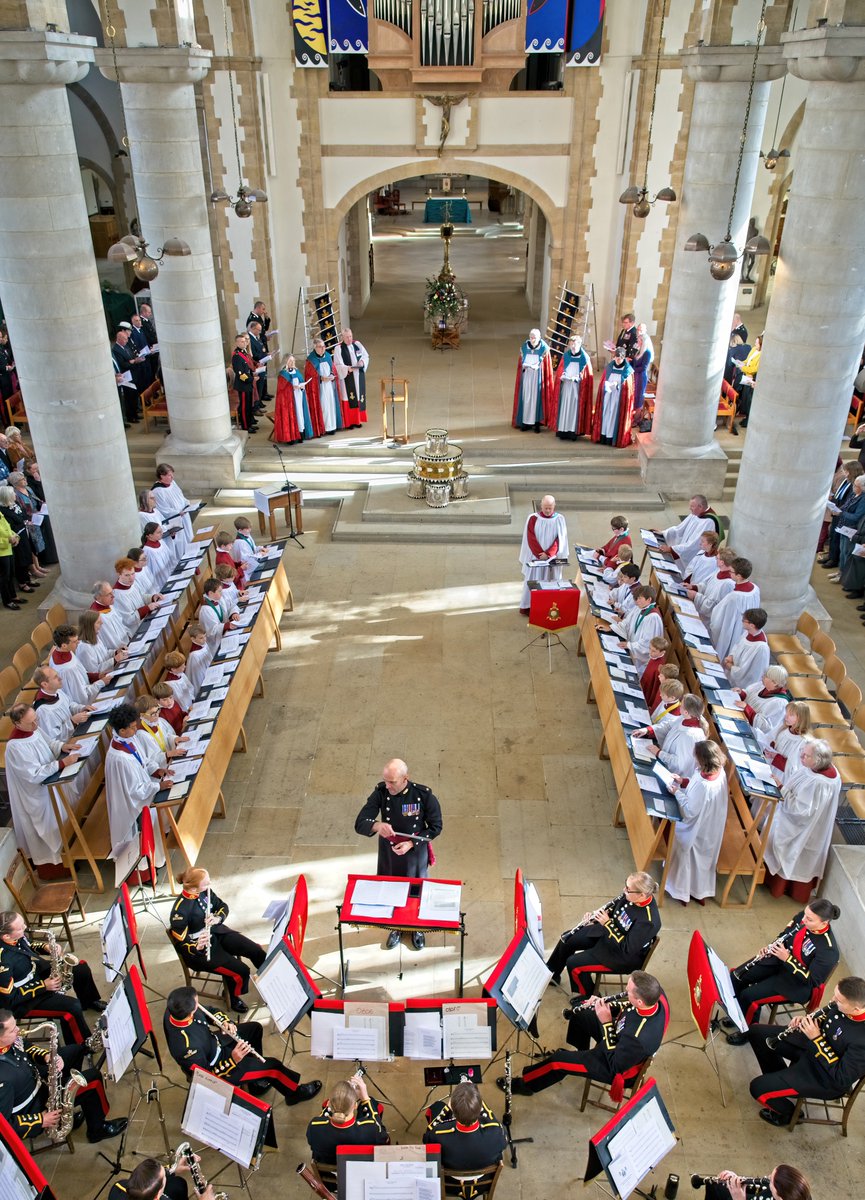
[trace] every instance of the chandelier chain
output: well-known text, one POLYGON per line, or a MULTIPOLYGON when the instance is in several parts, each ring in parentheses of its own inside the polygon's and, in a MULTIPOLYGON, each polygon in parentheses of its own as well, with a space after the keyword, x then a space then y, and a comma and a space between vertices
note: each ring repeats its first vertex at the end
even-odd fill
POLYGON ((729 243, 732 239, 732 226, 737 195, 749 123, 758 62, 761 46, 761 39, 765 31, 765 16, 767 4, 767 0, 762 0, 761 14, 759 19, 746 108, 742 133, 740 139, 739 152, 725 240, 729 243))
POLYGON ((225 40, 231 110, 238 174, 238 185, 243 186, 243 179, 239 138, 239 126, 237 115, 234 74, 232 64, 232 44, 229 37, 228 6, 228 0, 223 0, 224 36, 225 40))
POLYGON ((651 155, 653 127, 656 103, 656 98, 659 79, 661 55, 664 33, 667 0, 661 0, 661 15, 656 58, 654 80, 648 127, 644 181, 643 189, 646 194, 648 193, 648 174, 651 155))

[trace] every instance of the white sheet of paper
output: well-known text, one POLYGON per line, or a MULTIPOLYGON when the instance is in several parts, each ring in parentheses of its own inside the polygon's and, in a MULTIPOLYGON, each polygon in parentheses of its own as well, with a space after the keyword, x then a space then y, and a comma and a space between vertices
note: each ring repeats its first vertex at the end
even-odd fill
POLYGON ((118 986, 110 997, 106 1012, 109 1034, 106 1044, 107 1065, 109 1074, 115 1082, 121 1079, 132 1060, 132 1052, 137 1037, 131 1009, 123 986, 118 986))
POLYGON ((723 707, 734 708, 741 702, 741 698, 737 690, 726 688, 722 688, 718 690, 713 698, 712 703, 723 707))
POLYGON ((196 1077, 190 1090, 181 1126, 184 1132, 246 1167, 251 1164, 261 1121, 260 1115, 232 1103, 227 1114, 222 1093, 205 1085, 196 1077))
POLYGON ((102 923, 101 929, 102 955, 106 979, 110 984, 117 979, 126 956, 127 948, 125 930, 119 905, 112 904, 102 923))
POLYGON ((376 1060, 380 1058, 379 1047, 379 1035, 376 1029, 345 1027, 333 1029, 333 1059, 338 1060, 353 1060, 357 1059, 376 1060))
POLYGON ((298 978, 297 972, 292 963, 284 953, 280 953, 258 973, 253 975, 253 981, 271 1012, 274 1022, 281 1033, 290 1027, 310 1000, 298 978))
POLYGON ((441 1060, 444 1056, 442 1046, 442 1032, 438 1021, 438 1017, 436 1013, 422 1014, 407 1013, 404 1034, 403 1055, 407 1058, 429 1060, 441 1060), (435 1022, 434 1027, 422 1025, 409 1025, 409 1016, 428 1016, 433 1018, 435 1022))
POLYGON ((521 952, 502 987, 502 993, 520 1017, 528 1023, 536 1012, 545 989, 552 975, 532 943, 530 941, 521 952))
POLYGON ((448 1028, 448 1017, 444 1018, 443 1042, 444 1058, 467 1059, 488 1059, 492 1057, 491 1038, 491 1028, 486 1023, 472 1027, 448 1028))
POLYGON ((332 1055, 334 1031, 338 1028, 345 1028, 345 1013, 313 1010, 310 1015, 311 1024, 310 1045, 309 1054, 315 1057, 328 1057, 332 1055))
POLYGON ((355 904, 378 905, 388 905, 392 907, 404 907, 407 902, 410 885, 409 882, 370 879, 357 881, 352 894, 352 908, 355 904))
POLYGON ((741 1032, 747 1032, 748 1025, 734 991, 730 970, 714 949, 706 943, 706 950, 721 996, 721 1001, 729 1016, 741 1032))
POLYGON ((418 915, 421 920, 436 921, 459 921, 461 894, 461 885, 446 884, 424 879, 422 886, 418 915))

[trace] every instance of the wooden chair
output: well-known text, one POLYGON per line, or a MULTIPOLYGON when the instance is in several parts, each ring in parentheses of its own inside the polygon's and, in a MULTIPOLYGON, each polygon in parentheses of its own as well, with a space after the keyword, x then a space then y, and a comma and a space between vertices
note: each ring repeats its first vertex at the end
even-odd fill
POLYGON ((818 678, 812 675, 805 675, 788 677, 787 687, 794 699, 817 700, 832 704, 836 702, 838 686, 842 683, 846 676, 846 666, 837 655, 833 654, 824 660, 823 671, 824 678, 818 678), (824 679, 830 680, 836 684, 836 694, 831 693, 824 679))
POLYGON ((18 672, 15 667, 10 665, 3 668, 0 672, 0 701, 4 708, 10 704, 20 688, 21 680, 18 672))
POLYGON ((150 421, 164 420, 168 422, 169 417, 166 396, 160 380, 156 380, 141 394, 142 412, 146 433, 150 431, 150 421))
POLYGON ((852 679, 847 676, 837 688, 837 700, 839 704, 849 715, 849 728, 856 726, 861 729, 865 730, 865 722, 860 724, 856 719, 862 710, 862 691, 858 684, 852 679))
POLYGON ((635 967, 628 971, 612 969, 595 972, 596 986, 599 986, 602 980, 606 982, 614 980, 619 984, 619 990, 624 990, 626 982, 632 971, 637 969, 646 971, 660 941, 660 932, 649 945, 643 960, 639 967, 635 967))
POLYGON ((4 878, 4 883, 15 901, 18 910, 30 925, 43 926, 47 917, 49 926, 52 918, 60 918, 69 948, 74 952, 74 942, 68 919, 73 905, 77 907, 83 923, 85 914, 74 880, 47 882, 40 881, 29 859, 22 851, 18 849, 4 878))
POLYGON ((21 391, 19 390, 13 393, 6 402, 7 410, 9 414, 10 423, 20 428, 27 428, 29 431, 29 421, 27 416, 21 391))
MULTIPOLYGON (((805 649, 800 639, 795 635, 769 634, 768 639, 770 649, 774 655, 784 653, 801 654, 805 649)), ((796 633, 801 633, 812 643, 815 635, 821 631, 816 619, 810 613, 802 612, 796 627, 796 633)))
MULTIPOLYGON (((800 1003, 789 1003, 781 1001, 775 1001, 768 1005, 769 1012, 767 1024, 777 1024, 777 1015, 787 1016, 789 1021, 794 1015, 800 1015, 804 1006, 800 1003)), ((804 1007, 804 1011, 810 1014, 821 1007, 826 985, 824 983, 812 989, 812 994, 808 1002, 804 1007)))
POLYGON ((185 986, 194 988, 200 997, 204 997, 222 1001, 227 1012, 231 1010, 231 995, 227 979, 223 976, 206 970, 196 971, 190 967, 180 953, 175 940, 171 935, 170 931, 166 930, 167 937, 180 963, 184 976, 185 986), (218 991, 207 991, 208 986, 218 988, 218 991))
MULTIPOLYGON (((845 785, 865 786, 865 755, 858 757, 840 757, 833 762, 838 771, 845 785)), ((852 794, 848 790, 847 797, 852 794)))
POLYGON ((45 616, 46 623, 54 630, 58 625, 68 623, 68 619, 66 609, 58 603, 53 605, 47 612, 45 616))
POLYGON ((53 645, 53 628, 44 620, 32 631, 30 639, 40 663, 44 663, 53 645))
POLYGON ((725 423, 729 431, 732 431, 735 420, 738 398, 738 393, 727 382, 723 380, 716 418, 716 429, 718 421, 725 423))
POLYGON ((476 1200, 482 1198, 489 1200, 493 1195, 503 1166, 502 1161, 489 1166, 468 1171, 442 1170, 442 1177, 445 1197, 456 1197, 462 1200, 476 1200))
POLYGON ((642 1085, 652 1065, 654 1056, 650 1056, 635 1070, 635 1074, 625 1079, 623 1098, 618 1104, 612 1101, 610 1093, 611 1085, 587 1077, 586 1079, 580 1106, 580 1112, 585 1111, 587 1103, 610 1112, 617 1112, 629 1092, 632 1097, 642 1085), (598 1089, 598 1099, 591 1099, 591 1092, 593 1088, 598 1089), (604 1103, 604 1097, 611 1101, 610 1103, 604 1103))
POLYGON ((834 756, 845 756, 857 758, 862 758, 865 753, 865 749, 854 731, 834 726, 821 728, 820 737, 829 744, 834 756))
POLYGON ((36 652, 32 645, 28 643, 21 646, 17 652, 13 655, 12 664, 18 674, 22 689, 26 692, 35 692, 36 688, 32 681, 32 675, 39 662, 36 652))
POLYGON ((840 1127, 842 1137, 847 1137, 847 1126, 853 1106, 865 1083, 864 1074, 853 1087, 838 1099, 830 1100, 799 1097, 790 1120, 789 1129, 793 1130, 798 1123, 810 1123, 840 1127), (820 1117, 811 1115, 810 1107, 822 1108, 824 1115, 820 1117))
POLYGON ((337 1194, 338 1176, 338 1168, 336 1163, 331 1164, 318 1162, 314 1159, 310 1159, 310 1168, 320 1183, 335 1196, 337 1194))
POLYGON ((861 787, 857 788, 850 788, 843 794, 842 799, 851 809, 857 819, 865 821, 865 788, 861 787))

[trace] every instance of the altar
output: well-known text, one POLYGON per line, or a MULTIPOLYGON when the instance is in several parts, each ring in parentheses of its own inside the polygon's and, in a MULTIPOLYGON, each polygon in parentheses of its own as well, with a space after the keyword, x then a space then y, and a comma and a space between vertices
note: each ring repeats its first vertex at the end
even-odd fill
POLYGON ((451 222, 468 224, 472 223, 468 198, 460 196, 443 196, 439 197, 428 197, 425 203, 425 210, 424 223, 441 224, 447 217, 451 222))

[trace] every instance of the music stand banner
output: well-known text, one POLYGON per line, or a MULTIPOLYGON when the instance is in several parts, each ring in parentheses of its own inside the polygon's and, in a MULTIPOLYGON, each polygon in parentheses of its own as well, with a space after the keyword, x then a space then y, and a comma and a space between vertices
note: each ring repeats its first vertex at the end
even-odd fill
POLYGON ((286 930, 286 934, 297 956, 301 957, 304 942, 308 916, 308 889, 305 874, 300 874, 295 885, 293 906, 286 930))
POLYGON ((687 971, 691 1012, 696 1025, 704 1040, 708 1038, 714 1006, 721 999, 704 941, 701 932, 697 929, 692 935, 688 954, 687 971))
POLYGON ((537 588, 530 591, 530 605, 529 622, 531 626, 554 632, 560 632, 565 629, 574 627, 578 624, 580 600, 580 592, 578 588, 571 587, 553 590, 537 588))

